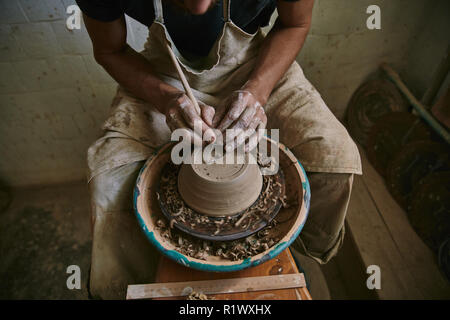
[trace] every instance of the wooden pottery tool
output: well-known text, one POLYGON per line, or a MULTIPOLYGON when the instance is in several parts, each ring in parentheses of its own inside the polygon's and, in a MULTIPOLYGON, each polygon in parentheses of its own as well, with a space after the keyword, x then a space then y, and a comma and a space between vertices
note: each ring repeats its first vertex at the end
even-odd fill
POLYGON ((173 52, 171 47, 169 43, 167 41, 166 43, 166 47, 173 63, 176 69, 187 95, 192 102, 196 111, 200 116, 201 112, 201 111, 197 101, 183 72, 177 58, 173 52))

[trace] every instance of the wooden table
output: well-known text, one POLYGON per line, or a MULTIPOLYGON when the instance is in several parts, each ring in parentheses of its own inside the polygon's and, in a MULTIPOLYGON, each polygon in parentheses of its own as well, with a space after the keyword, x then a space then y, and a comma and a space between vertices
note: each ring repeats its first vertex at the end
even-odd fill
MULTIPOLYGON (((287 274, 300 273, 288 248, 276 257, 258 266, 235 272, 219 273, 200 271, 185 267, 165 257, 161 257, 158 267, 155 282, 160 283, 223 279, 263 276, 282 274, 287 274)), ((306 287, 293 289, 268 290, 264 291, 208 295, 209 298, 213 298, 217 300, 311 300, 311 297, 306 287)), ((176 299, 186 299, 184 296, 176 299)))

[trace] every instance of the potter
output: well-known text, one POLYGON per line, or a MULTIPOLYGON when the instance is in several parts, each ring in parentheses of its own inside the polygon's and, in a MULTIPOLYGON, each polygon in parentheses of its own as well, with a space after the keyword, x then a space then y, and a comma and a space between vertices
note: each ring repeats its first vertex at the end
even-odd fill
POLYGON ((361 164, 357 148, 342 125, 328 108, 319 93, 307 79, 295 59, 303 46, 311 25, 313 0, 216 0, 152 0, 107 1, 101 0, 76 0, 83 13, 84 22, 92 41, 95 60, 120 84, 108 118, 103 126, 104 135, 92 144, 88 151, 89 182, 93 213, 93 241, 90 286, 93 297, 112 298, 123 298, 128 283, 150 283, 156 267, 157 254, 137 225, 133 214, 130 194, 135 186, 138 173, 146 160, 153 157, 171 138, 171 132, 179 128, 192 135, 195 122, 200 122, 203 142, 210 143, 216 139, 215 130, 225 133, 227 129, 236 129, 234 136, 224 141, 226 149, 233 149, 237 141, 248 134, 251 141, 258 140, 257 129, 279 129, 279 141, 289 148, 307 172, 313 194, 310 213, 300 236, 295 241, 293 247, 321 263, 326 263, 336 254, 343 242, 345 217, 354 174, 361 174, 361 164), (144 51, 138 53, 127 45, 127 29, 125 14, 150 27, 144 51), (202 112, 198 114, 184 91, 167 50, 167 42, 173 50, 202 112), (276 7, 278 14, 277 21, 266 35, 261 28, 267 25, 276 7))

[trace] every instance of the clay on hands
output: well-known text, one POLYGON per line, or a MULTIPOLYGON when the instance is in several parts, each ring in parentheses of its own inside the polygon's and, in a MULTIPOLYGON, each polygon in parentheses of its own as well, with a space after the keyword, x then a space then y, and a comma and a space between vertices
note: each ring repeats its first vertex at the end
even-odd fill
POLYGON ((200 116, 196 111, 193 104, 186 94, 181 92, 173 97, 168 103, 165 109, 166 122, 171 131, 178 129, 183 130, 184 134, 183 135, 187 140, 196 145, 202 145, 204 141, 208 143, 215 141, 216 137, 214 132, 211 128, 215 111, 213 107, 207 105, 200 101, 198 102, 201 112, 200 116), (195 133, 193 129, 197 125, 201 130, 202 137, 195 133))
POLYGON ((248 152, 255 148, 262 136, 262 130, 257 129, 265 129, 267 121, 267 117, 261 104, 250 91, 242 90, 238 90, 233 92, 227 100, 217 111, 212 122, 212 126, 215 127, 223 133, 226 133, 225 144, 225 151, 230 152, 240 145, 244 143, 248 140, 244 147, 244 151, 248 152), (231 131, 226 132, 227 128, 231 131))

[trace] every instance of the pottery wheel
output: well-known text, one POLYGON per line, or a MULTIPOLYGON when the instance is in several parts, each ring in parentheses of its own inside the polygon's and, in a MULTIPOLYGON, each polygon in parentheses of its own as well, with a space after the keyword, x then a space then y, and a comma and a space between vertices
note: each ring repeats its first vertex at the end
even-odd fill
POLYGON ((257 232, 267 226, 275 217, 284 203, 285 199, 285 189, 284 178, 281 168, 276 175, 270 175, 263 176, 263 185, 260 195, 250 207, 234 215, 226 217, 215 217, 209 216, 199 213, 186 205, 178 191, 177 180, 178 174, 181 166, 175 165, 171 163, 167 163, 163 168, 161 172, 161 176, 157 190, 157 194, 158 200, 161 210, 171 225, 186 233, 201 239, 216 241, 225 241, 234 240, 246 237, 257 232))

